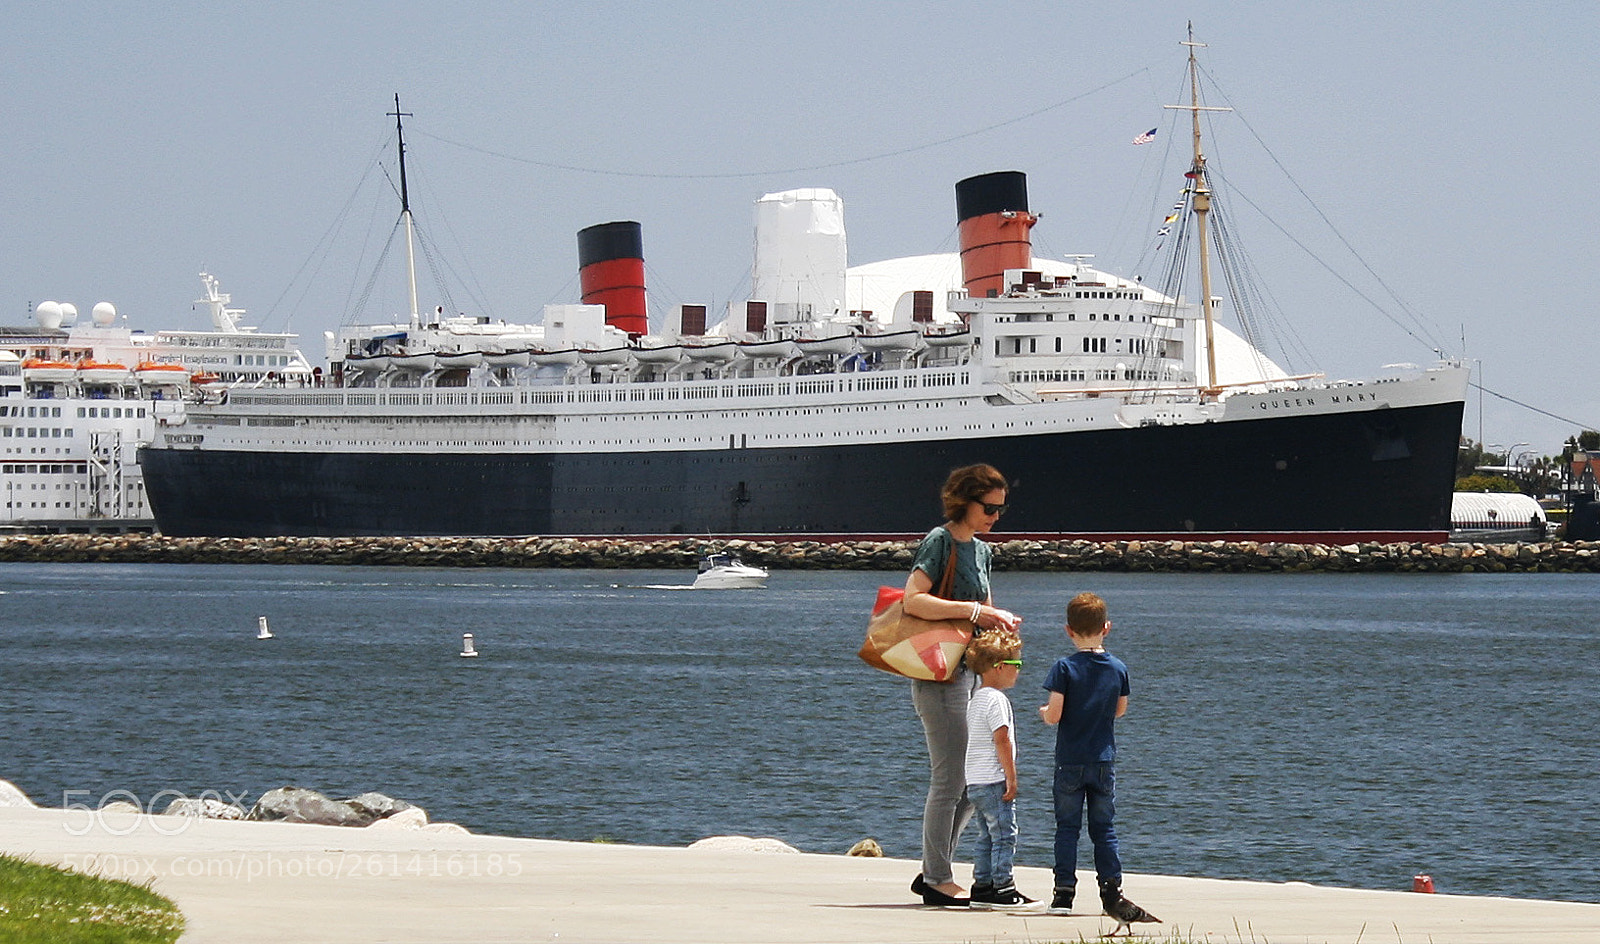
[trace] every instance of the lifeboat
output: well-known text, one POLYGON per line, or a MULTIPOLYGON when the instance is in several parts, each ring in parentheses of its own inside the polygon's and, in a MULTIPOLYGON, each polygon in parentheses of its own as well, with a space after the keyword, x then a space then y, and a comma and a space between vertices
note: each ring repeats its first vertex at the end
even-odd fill
POLYGON ((20 364, 23 378, 29 381, 51 383, 70 382, 77 378, 77 367, 74 363, 38 358, 26 358, 20 364))
POLYGON ((972 339, 969 331, 962 330, 956 332, 944 334, 928 334, 924 336, 924 340, 927 345, 934 347, 956 347, 970 345, 972 339))
POLYGON ((802 353, 808 356, 833 356, 850 354, 854 352, 856 339, 854 335, 844 335, 836 337, 819 339, 798 339, 795 343, 802 353))
POLYGON ((437 354, 437 366, 442 369, 469 369, 474 368, 484 363, 484 354, 479 351, 465 351, 467 352, 444 353, 437 354))
POLYGON ((432 352, 410 354, 397 354, 390 357, 391 365, 397 369, 415 372, 426 372, 436 369, 438 365, 438 355, 432 352))
POLYGON ((734 358, 738 351, 738 345, 731 341, 708 345, 683 345, 682 350, 689 359, 697 361, 720 362, 725 362, 734 358))
POLYGON ((98 384, 119 384, 130 378, 130 369, 123 364, 111 362, 99 362, 88 359, 84 359, 77 364, 78 377, 83 383, 98 384))
POLYGON ((588 351, 578 351, 579 355, 583 362, 591 366, 610 366, 623 365, 627 363, 630 352, 628 348, 622 347, 602 350, 588 351))
POLYGON ((378 373, 388 370, 392 365, 393 358, 389 355, 362 355, 352 354, 346 356, 344 362, 346 370, 355 370, 367 372, 378 373))
POLYGON ((221 376, 208 372, 200 371, 191 375, 190 382, 195 385, 205 385, 216 384, 222 382, 221 376))
POLYGON ((676 364, 682 359, 682 348, 678 345, 667 345, 656 347, 642 347, 634 348, 631 352, 635 360, 641 363, 663 364, 676 364))
POLYGON ((488 351, 482 352, 483 361, 490 367, 496 369, 512 369, 528 367, 532 361, 529 350, 516 350, 514 351, 488 351))
POLYGON ((799 355, 799 351, 795 343, 790 340, 775 340, 743 343, 738 346, 741 354, 748 358, 757 359, 789 359, 799 355))
POLYGON ((574 349, 564 349, 555 351, 530 351, 529 356, 531 363, 540 367, 549 366, 568 366, 578 364, 580 357, 579 352, 574 349))
POLYGON ((872 351, 895 350, 914 351, 923 347, 923 339, 921 333, 915 329, 874 335, 861 335, 856 339, 863 349, 872 351))
POLYGON ((140 383, 151 385, 172 384, 186 384, 190 382, 189 369, 180 364, 150 362, 146 361, 139 364, 133 373, 140 383))

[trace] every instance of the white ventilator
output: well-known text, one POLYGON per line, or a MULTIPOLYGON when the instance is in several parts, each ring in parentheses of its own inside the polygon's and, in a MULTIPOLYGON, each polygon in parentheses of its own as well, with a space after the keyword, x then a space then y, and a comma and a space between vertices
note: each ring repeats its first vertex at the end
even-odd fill
POLYGON ((751 297, 774 305, 772 316, 774 323, 789 323, 816 319, 824 321, 844 315, 847 257, 843 202, 832 189, 809 188, 766 194, 755 205, 755 242, 751 297))

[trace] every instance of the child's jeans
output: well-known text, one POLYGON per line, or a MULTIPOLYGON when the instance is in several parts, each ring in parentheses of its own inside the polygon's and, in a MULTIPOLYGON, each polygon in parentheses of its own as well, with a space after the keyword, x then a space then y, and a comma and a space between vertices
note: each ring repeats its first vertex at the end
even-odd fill
POLYGON ((995 784, 968 784, 966 793, 974 808, 979 829, 974 856, 973 885, 989 885, 1000 890, 1012 885, 1017 832, 1014 801, 1002 800, 1007 786, 1003 781, 995 784))
POLYGON ((1086 804, 1089 835, 1093 843, 1095 868, 1099 882, 1120 881, 1122 872, 1114 826, 1114 764, 1106 762, 1081 765, 1056 765, 1054 777, 1054 803, 1056 820, 1054 879, 1056 888, 1075 888, 1078 844, 1086 804))

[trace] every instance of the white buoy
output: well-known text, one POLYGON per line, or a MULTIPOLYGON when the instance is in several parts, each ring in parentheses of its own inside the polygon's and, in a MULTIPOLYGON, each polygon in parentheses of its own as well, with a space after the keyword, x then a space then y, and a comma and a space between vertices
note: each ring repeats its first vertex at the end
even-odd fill
POLYGON ((462 650, 459 655, 465 658, 476 657, 480 654, 474 649, 473 635, 470 633, 464 633, 462 639, 462 650))
POLYGON ((270 639, 274 637, 269 628, 268 624, 268 620, 266 616, 260 616, 258 619, 258 632, 257 639, 270 639))

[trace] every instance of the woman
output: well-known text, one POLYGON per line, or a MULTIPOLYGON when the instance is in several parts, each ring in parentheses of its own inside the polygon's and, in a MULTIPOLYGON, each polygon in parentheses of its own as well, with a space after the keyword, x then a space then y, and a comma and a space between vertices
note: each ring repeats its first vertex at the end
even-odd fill
MULTIPOLYGON (((1015 630, 1021 618, 992 605, 989 581, 991 548, 976 536, 990 532, 1005 509, 1007 489, 1004 477, 990 465, 980 464, 953 470, 941 491, 947 523, 930 531, 919 546, 905 590, 904 612, 927 620, 958 619, 974 621, 978 631, 1003 627, 1015 630), (946 597, 934 596, 935 582, 942 579, 950 553, 957 555, 952 585, 946 597)), ((965 890, 955 882, 951 864, 956 843, 972 812, 965 795, 966 708, 977 679, 962 666, 950 682, 913 681, 913 702, 924 728, 930 763, 930 779, 923 820, 923 870, 911 885, 928 905, 966 905, 965 890)))

